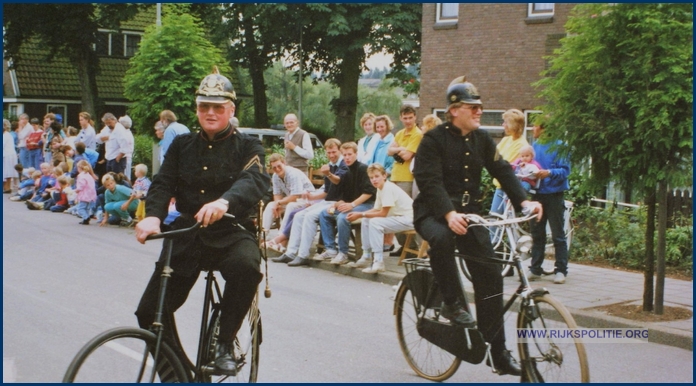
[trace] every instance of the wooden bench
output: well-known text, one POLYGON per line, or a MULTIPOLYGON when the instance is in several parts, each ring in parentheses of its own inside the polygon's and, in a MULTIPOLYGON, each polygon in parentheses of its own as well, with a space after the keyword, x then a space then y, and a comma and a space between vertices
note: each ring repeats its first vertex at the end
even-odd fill
POLYGON ((409 230, 411 231, 401 232, 407 236, 403 246, 402 247, 402 252, 398 261, 398 265, 402 265, 402 260, 406 258, 406 255, 410 253, 414 255, 418 258, 422 258, 427 257, 428 241, 423 240, 419 248, 417 249, 411 248, 411 245, 415 243, 414 237, 417 236, 415 230, 409 230))

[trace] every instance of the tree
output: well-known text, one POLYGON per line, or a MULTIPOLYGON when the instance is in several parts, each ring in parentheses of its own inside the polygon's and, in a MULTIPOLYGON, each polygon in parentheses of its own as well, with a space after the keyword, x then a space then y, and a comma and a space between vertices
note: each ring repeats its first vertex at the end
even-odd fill
POLYGON ((4 47, 6 55, 11 58, 14 66, 21 66, 20 49, 23 43, 37 37, 47 53, 45 60, 49 61, 57 55, 66 57, 75 67, 80 85, 82 108, 93 116, 99 116, 103 111, 102 103, 98 96, 96 77, 99 73, 99 59, 93 47, 97 42, 97 28, 117 29, 121 21, 127 20, 137 13, 139 6, 135 4, 100 4, 84 3, 74 4, 60 3, 56 4, 44 3, 37 4, 19 3, 7 3, 3 5, 4 47))
POLYGON ((591 160, 593 169, 587 182, 595 186, 603 186, 611 179, 642 192, 648 207, 649 215, 646 234, 646 261, 643 309, 652 312, 653 245, 655 213, 655 202, 659 201, 657 254, 658 261, 655 312, 662 313, 664 274, 666 203, 667 187, 683 184, 692 179, 693 123, 693 4, 584 4, 576 7, 566 26, 568 34, 562 41, 562 47, 550 58, 551 66, 537 85, 543 88, 540 94, 548 103, 542 108, 548 115, 547 132, 551 137, 565 140, 569 144, 571 161, 591 160))
POLYGON ((161 26, 152 26, 148 27, 141 41, 139 50, 132 59, 124 80, 126 97, 133 102, 129 110, 135 127, 148 128, 148 133, 156 120, 160 111, 167 109, 173 111, 181 122, 190 127, 197 126, 196 113, 195 92, 203 78, 217 65, 221 75, 230 74, 231 70, 227 65, 219 49, 206 39, 198 19, 187 13, 173 13, 164 17, 161 26))
POLYGON ((296 45, 289 50, 295 64, 306 63, 305 75, 313 72, 321 74, 321 79, 326 79, 339 88, 339 95, 331 101, 331 107, 336 115, 335 136, 341 140, 353 140, 355 130, 358 99, 358 82, 368 56, 380 52, 391 53, 394 58, 393 72, 405 71, 405 64, 420 62, 421 19, 422 5, 417 3, 388 4, 384 3, 362 4, 354 3, 331 3, 327 4, 311 3, 287 5, 298 12, 297 20, 301 25, 302 46, 296 45))

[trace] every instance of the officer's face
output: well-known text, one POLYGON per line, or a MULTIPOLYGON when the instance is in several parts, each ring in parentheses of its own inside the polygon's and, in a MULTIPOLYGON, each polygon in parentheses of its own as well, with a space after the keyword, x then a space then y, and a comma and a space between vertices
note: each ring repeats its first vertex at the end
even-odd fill
POLYGON ((349 149, 343 149, 342 152, 343 158, 346 165, 350 166, 356 161, 357 155, 353 149, 347 148, 349 149))
POLYGON ((450 112, 453 118, 452 123, 461 130, 462 130, 463 134, 467 134, 472 131, 477 129, 480 125, 480 119, 482 115, 482 105, 476 105, 462 104, 460 107, 451 109, 450 112))
POLYGON ((197 114, 201 127, 205 133, 211 136, 220 132, 228 126, 229 120, 234 114, 235 108, 234 104, 230 102, 226 102, 222 104, 202 102, 197 104, 197 114))

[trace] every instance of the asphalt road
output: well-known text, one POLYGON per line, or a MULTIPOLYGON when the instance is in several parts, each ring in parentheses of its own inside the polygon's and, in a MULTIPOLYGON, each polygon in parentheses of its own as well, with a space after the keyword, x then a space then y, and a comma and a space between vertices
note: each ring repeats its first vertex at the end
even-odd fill
MULTIPOLYGON (((59 382, 73 356, 93 336, 112 327, 137 325, 133 313, 159 253, 161 241, 150 242, 143 246, 135 241, 132 229, 78 225, 78 218, 69 215, 27 210, 23 204, 11 202, 3 195, 3 382, 59 382)), ((264 330, 264 342, 261 347, 259 382, 428 382, 416 376, 406 363, 398 345, 392 312, 394 291, 391 286, 305 267, 295 268, 271 263, 269 272, 273 297, 260 301, 264 330)), ((693 352, 655 344, 587 344, 592 382, 693 382, 693 352)), ((196 350, 203 287, 202 278, 191 294, 187 303, 176 315, 185 348, 192 354, 196 350)), ((485 365, 463 364, 449 382, 519 382, 517 378, 492 374, 485 365)), ((506 328, 511 332, 515 318, 512 314, 506 328)))

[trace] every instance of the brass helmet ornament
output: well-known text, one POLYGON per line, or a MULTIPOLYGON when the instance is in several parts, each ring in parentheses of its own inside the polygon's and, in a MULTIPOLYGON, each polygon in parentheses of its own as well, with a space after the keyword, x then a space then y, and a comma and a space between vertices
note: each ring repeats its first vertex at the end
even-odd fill
POLYGON ((466 81, 466 76, 460 76, 453 80, 448 87, 447 92, 447 105, 459 102, 470 104, 482 105, 482 101, 480 100, 480 96, 475 86, 471 83, 466 81))
POLYGON ((207 75, 202 81, 198 89, 195 94, 197 95, 196 102, 201 104, 201 102, 222 104, 228 101, 236 102, 236 95, 231 82, 229 79, 219 73, 217 66, 213 66, 212 74, 207 75))

